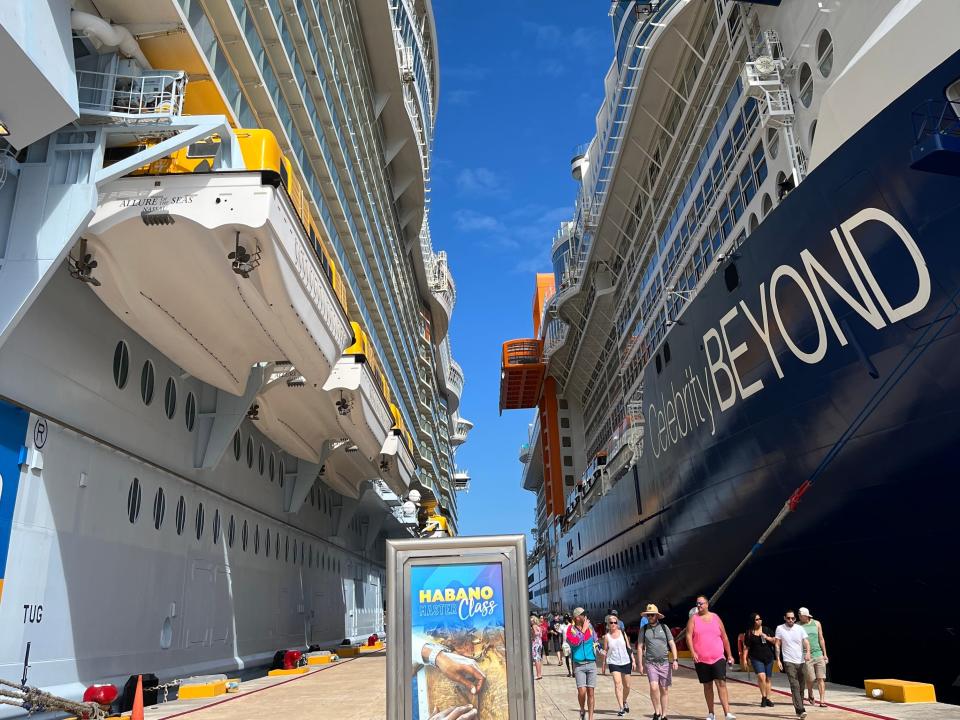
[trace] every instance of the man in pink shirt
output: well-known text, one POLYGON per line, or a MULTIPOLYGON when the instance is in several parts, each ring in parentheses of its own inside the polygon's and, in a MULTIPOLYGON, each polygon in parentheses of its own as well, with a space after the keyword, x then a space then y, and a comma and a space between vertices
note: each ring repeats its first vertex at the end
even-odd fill
POLYGON ((726 683, 726 666, 733 663, 733 656, 724 626, 719 616, 709 611, 709 600, 702 595, 697 597, 696 606, 697 612, 690 616, 686 630, 687 643, 691 651, 699 681, 703 686, 704 695, 708 709, 707 720, 715 720, 714 707, 714 684, 717 690, 726 720, 735 720, 735 715, 731 714, 726 683))

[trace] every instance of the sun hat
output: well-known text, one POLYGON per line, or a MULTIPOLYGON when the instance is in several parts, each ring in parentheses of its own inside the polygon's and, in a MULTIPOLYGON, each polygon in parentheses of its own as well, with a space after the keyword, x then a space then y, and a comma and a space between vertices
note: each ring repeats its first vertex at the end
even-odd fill
POLYGON ((579 607, 573 610, 573 617, 575 618, 586 614, 586 612, 583 607, 579 607))
POLYGON ((804 616, 812 618, 812 616, 808 608, 804 607, 800 607, 798 611, 799 616, 804 616))
POLYGON ((660 613, 656 605, 651 603, 647 605, 645 611, 641 614, 646 615, 655 615, 659 618, 663 618, 665 616, 661 613, 660 613))

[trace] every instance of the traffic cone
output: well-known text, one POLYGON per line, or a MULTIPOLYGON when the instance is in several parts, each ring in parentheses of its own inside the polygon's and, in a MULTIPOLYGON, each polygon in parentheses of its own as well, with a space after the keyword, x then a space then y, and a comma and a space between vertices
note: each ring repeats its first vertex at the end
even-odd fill
POLYGON ((138 675, 138 679, 130 720, 144 720, 144 709, 143 692, 142 675, 138 675))

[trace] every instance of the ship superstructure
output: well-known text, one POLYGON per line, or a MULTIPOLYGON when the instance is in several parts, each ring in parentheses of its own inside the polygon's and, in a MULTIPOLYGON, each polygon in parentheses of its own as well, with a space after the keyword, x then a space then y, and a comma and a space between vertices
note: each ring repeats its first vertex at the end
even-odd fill
POLYGON ((205 0, 33 2, 10 2, 0 14, 0 149, 0 576, 0 677, 20 677, 27 643, 31 644, 29 681, 66 697, 78 697, 86 686, 149 671, 165 679, 256 666, 284 647, 328 646, 384 632, 384 538, 457 532, 457 493, 469 488, 469 473, 456 467, 456 452, 473 426, 458 413, 465 380, 447 334, 457 294, 445 252, 433 249, 428 220, 432 140, 439 93, 437 41, 430 0, 366 2, 205 0))
MULTIPOLYGON (((593 140, 575 152, 571 170, 579 186, 574 212, 552 241, 554 295, 534 305, 534 335, 504 343, 500 408, 539 408, 521 455, 524 487, 537 493, 537 544, 531 558, 531 602, 543 608, 585 606, 597 617, 613 606, 634 622, 646 602, 655 602, 682 625, 697 593, 710 595, 729 626, 737 628, 752 609, 774 617, 785 608, 805 603, 836 628, 867 607, 880 618, 902 603, 933 623, 922 643, 925 656, 945 659, 936 670, 896 669, 939 682, 946 693, 957 675, 955 632, 937 609, 941 590, 956 581, 929 553, 943 544, 957 490, 936 470, 957 448, 954 302, 960 261, 944 224, 957 220, 960 43, 941 27, 958 21, 956 4, 934 0, 875 2, 613 2, 610 10, 615 46, 593 140)), ((859 682, 865 673, 890 671, 879 648, 840 632, 831 641, 835 676, 859 682)))

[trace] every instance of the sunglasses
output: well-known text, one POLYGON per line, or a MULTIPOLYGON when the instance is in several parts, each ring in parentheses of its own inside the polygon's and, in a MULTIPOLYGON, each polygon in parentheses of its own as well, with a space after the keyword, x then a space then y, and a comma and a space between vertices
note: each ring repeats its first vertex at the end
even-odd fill
POLYGON ((787 621, 795 621, 796 618, 791 616, 788 616, 784 618, 787 621))
POLYGON ((702 601, 699 601, 695 603, 698 607, 706 605, 706 603, 702 601))

